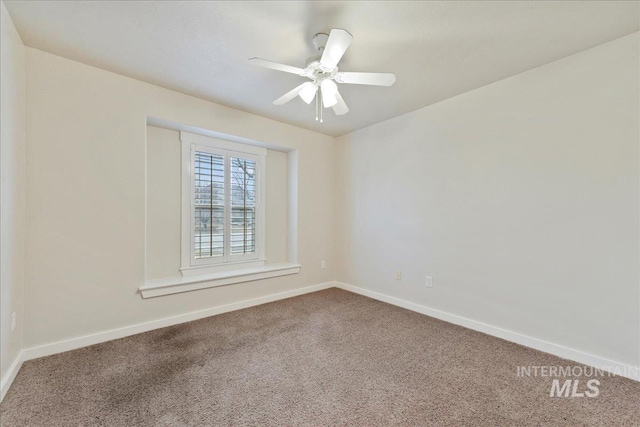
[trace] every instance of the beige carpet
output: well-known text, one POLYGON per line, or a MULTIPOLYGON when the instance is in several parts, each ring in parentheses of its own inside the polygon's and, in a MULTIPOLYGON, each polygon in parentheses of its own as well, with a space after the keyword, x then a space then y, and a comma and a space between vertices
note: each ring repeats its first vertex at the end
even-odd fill
POLYGON ((430 425, 438 426, 523 425, 640 425, 640 383, 617 377, 600 377, 600 395, 593 398, 549 398, 552 377, 516 377, 517 365, 574 366, 572 362, 338 289, 332 289, 171 327, 25 363, 0 407, 2 426, 190 426, 221 425, 237 426, 430 425))

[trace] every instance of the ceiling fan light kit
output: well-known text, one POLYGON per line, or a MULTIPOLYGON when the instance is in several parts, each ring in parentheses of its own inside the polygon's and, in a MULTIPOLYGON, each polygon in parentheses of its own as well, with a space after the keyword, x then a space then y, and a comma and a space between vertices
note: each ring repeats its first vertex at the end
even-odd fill
POLYGON ((313 38, 313 43, 319 52, 305 60, 305 69, 257 58, 248 59, 252 64, 309 78, 312 81, 303 83, 273 102, 274 105, 283 105, 298 96, 308 105, 316 98, 316 120, 323 121, 322 112, 323 108, 332 108, 337 116, 346 114, 349 110, 339 91, 337 83, 382 86, 390 86, 394 84, 396 79, 394 73, 343 72, 339 71, 338 64, 353 39, 352 35, 344 29, 332 29, 329 35, 322 33, 316 34, 313 38))

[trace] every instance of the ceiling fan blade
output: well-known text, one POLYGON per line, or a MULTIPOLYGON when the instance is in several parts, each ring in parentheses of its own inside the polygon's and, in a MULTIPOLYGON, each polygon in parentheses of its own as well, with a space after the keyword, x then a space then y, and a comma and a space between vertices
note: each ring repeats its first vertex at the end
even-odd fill
POLYGON ((314 85, 313 84, 312 82, 306 82, 302 84, 301 84, 273 102, 274 105, 282 105, 290 101, 294 98, 306 87, 310 84, 314 85))
POLYGON ((346 114, 349 110, 349 109, 338 91, 336 94, 337 103, 332 107, 335 114, 338 115, 342 115, 346 114))
POLYGON ((302 76, 304 75, 304 69, 284 64, 277 63, 272 61, 254 57, 249 59, 249 62, 255 65, 276 70, 290 73, 295 74, 302 76))
POLYGON ((341 29, 332 29, 330 33, 329 38, 323 52, 320 62, 321 66, 326 69, 331 69, 335 68, 347 49, 351 43, 353 38, 351 34, 345 30, 341 29))
POLYGON ((338 72, 336 75, 335 80, 340 83, 385 86, 390 86, 394 84, 396 80, 395 74, 391 73, 378 73, 356 72, 338 72))

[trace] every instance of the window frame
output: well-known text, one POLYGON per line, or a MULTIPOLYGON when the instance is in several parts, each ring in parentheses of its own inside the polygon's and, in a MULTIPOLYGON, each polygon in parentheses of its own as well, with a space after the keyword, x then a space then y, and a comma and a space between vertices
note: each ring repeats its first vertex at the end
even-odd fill
POLYGON ((265 244, 265 175, 267 150, 263 148, 185 132, 180 132, 180 138, 182 146, 182 162, 181 166, 182 182, 181 239, 181 275, 205 274, 264 266, 266 261, 265 244), (195 206, 194 163, 196 151, 224 156, 224 209, 223 256, 204 259, 195 259, 195 206), (249 159, 255 161, 256 198, 255 215, 255 253, 232 255, 230 243, 231 219, 231 157, 237 157, 249 159))

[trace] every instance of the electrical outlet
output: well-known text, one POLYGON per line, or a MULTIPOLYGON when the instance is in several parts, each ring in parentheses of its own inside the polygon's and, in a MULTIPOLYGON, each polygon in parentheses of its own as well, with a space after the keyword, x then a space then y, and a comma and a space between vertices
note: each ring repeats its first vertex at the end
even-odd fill
POLYGON ((325 260, 321 260, 320 267, 321 265, 321 269, 325 269, 326 268, 326 264, 325 260))
POLYGON ((395 274, 395 279, 399 281, 402 280, 402 272, 400 271, 396 271, 395 274))
POLYGON ((426 287, 432 288, 433 286, 432 277, 430 276, 426 276, 426 287))
POLYGON ((11 317, 11 329, 12 331, 15 330, 16 326, 16 321, 17 317, 15 312, 12 312, 11 317))

